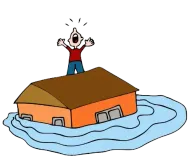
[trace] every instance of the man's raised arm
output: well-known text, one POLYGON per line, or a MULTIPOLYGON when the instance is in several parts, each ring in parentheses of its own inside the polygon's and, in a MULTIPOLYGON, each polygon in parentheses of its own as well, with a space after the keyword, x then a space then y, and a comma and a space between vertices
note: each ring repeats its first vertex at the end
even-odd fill
POLYGON ((87 40, 85 40, 85 46, 88 47, 92 46, 96 43, 94 41, 91 37, 87 40))
POLYGON ((65 39, 60 39, 62 38, 58 39, 57 44, 57 46, 65 46, 63 47, 67 48, 67 45, 64 43, 65 39))

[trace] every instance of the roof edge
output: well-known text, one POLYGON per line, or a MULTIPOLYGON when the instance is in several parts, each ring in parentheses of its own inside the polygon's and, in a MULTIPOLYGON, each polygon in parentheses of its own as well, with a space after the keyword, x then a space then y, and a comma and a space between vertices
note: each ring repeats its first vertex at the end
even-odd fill
POLYGON ((46 104, 42 104, 41 102, 41 104, 37 103, 23 102, 19 102, 14 104, 30 104, 28 105, 32 104, 36 105, 45 106, 53 107, 62 108, 66 109, 71 110, 70 108, 66 107, 55 106, 46 104))
MULTIPOLYGON (((136 89, 136 91, 139 91, 140 90, 129 83, 127 81, 117 76, 118 76, 112 73, 111 72, 101 67, 94 68, 94 69, 98 69, 98 68, 102 69, 108 72, 108 73, 118 78, 118 79, 120 79, 121 81, 124 81, 125 83, 127 83, 132 86, 134 89, 136 89)), ((92 70, 93 70, 93 69, 92 70)))
POLYGON ((114 98, 122 96, 136 92, 135 93, 137 92, 135 91, 130 91, 132 92, 122 94, 112 97, 104 99, 97 101, 96 101, 86 104, 83 105, 75 108, 71 108, 70 110, 72 110, 85 106, 98 102, 105 101, 103 100, 108 100, 114 98))

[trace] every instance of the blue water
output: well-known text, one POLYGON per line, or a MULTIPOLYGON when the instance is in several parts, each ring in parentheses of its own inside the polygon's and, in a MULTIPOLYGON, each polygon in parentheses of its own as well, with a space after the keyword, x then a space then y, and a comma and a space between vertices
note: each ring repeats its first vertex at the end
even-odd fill
POLYGON ((77 155, 89 153, 109 151, 110 150, 129 150, 138 148, 156 139, 174 132, 181 128, 185 124, 187 116, 186 108, 181 104, 171 99, 164 96, 150 96, 138 95, 137 98, 138 111, 134 114, 129 116, 114 120, 100 124, 92 125, 74 129, 56 126, 23 120, 18 117, 17 113, 10 113, 7 119, 4 120, 4 125, 8 127, 12 134, 26 141, 27 144, 37 149, 46 150, 67 155, 77 155))

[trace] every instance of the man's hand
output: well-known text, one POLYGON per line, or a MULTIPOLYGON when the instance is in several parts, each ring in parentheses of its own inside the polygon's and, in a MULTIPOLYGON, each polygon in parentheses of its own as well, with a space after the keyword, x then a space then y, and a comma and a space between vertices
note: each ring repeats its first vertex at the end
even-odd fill
POLYGON ((59 47, 60 46, 64 44, 62 39, 61 38, 58 42, 59 47))
POLYGON ((95 44, 93 39, 89 38, 88 40, 85 40, 85 46, 88 47, 93 46, 95 44))
POLYGON ((65 47, 67 47, 67 46, 64 42, 64 40, 60 39, 58 42, 58 46, 62 46, 61 45, 65 47))

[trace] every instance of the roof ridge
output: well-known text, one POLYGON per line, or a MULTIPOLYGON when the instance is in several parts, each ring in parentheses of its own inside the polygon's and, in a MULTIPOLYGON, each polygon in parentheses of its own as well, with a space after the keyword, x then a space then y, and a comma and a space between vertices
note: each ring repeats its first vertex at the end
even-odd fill
POLYGON ((30 84, 42 90, 52 96, 57 100, 58 100, 60 106, 63 105, 70 110, 86 104, 86 103, 90 103, 102 100, 105 99, 102 97, 110 98, 118 96, 124 94, 129 94, 129 93, 138 91, 139 89, 128 83, 128 82, 113 74, 107 70, 101 67, 97 67, 82 73, 71 75, 63 76, 46 79, 34 82, 30 84))
POLYGON ((105 70, 106 72, 107 70, 101 67, 97 67, 95 68, 94 68, 84 72, 85 73, 80 73, 73 75, 68 75, 53 77, 44 79, 33 82, 30 84, 35 84, 36 82, 40 82, 41 81, 53 79, 58 78, 72 76, 76 76, 74 77, 81 75, 81 74, 85 74, 94 70, 101 69, 105 70))

